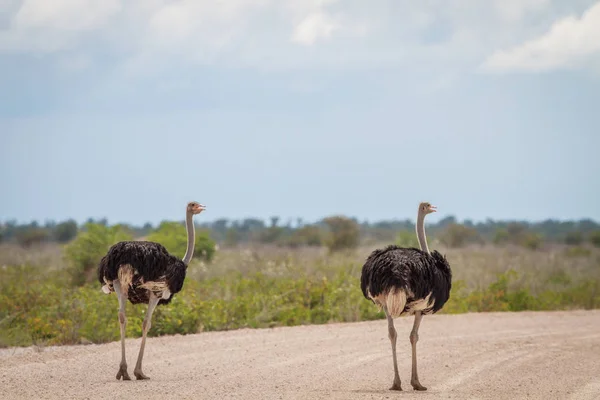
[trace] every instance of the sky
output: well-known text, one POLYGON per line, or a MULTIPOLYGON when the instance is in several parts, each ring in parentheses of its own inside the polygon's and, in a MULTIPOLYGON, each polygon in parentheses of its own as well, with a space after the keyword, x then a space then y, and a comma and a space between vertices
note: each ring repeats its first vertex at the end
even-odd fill
POLYGON ((314 221, 329 215, 342 214, 369 221, 414 218, 419 201, 428 201, 439 207, 431 222, 449 215, 477 221, 488 219, 530 220, 600 218, 600 34, 600 1, 585 0, 370 0, 0 0, 0 220, 32 221, 98 218, 137 224, 184 218, 185 203, 195 199, 208 207, 198 220, 281 217, 314 221))

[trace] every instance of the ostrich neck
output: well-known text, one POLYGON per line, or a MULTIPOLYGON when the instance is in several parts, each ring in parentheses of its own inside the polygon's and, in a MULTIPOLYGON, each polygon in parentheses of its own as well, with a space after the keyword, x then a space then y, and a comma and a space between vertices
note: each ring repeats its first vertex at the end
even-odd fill
POLYGON ((192 258, 193 257, 195 241, 195 228, 193 222, 193 214, 188 212, 186 215, 186 219, 187 241, 187 247, 185 255, 183 259, 184 264, 188 265, 192 258))
POLYGON ((425 215, 419 213, 417 220, 416 229, 416 231, 421 250, 425 251, 426 253, 430 254, 430 252, 428 248, 427 241, 425 233, 424 224, 425 215))

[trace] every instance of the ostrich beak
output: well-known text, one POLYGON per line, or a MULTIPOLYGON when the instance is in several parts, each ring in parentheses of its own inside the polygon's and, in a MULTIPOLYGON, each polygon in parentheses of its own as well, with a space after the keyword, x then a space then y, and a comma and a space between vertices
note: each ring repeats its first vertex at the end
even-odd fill
POLYGON ((431 204, 430 209, 433 211, 431 212, 435 212, 437 211, 437 207, 432 205, 431 204))

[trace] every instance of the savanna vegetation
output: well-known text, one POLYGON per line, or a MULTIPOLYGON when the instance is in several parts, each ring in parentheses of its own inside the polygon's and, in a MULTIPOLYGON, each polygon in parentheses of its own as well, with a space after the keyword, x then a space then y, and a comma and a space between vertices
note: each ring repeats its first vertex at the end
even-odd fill
MULTIPOLYGON (((157 308, 149 335, 186 334, 204 331, 383 319, 383 314, 362 296, 359 283, 362 262, 373 248, 390 243, 417 247, 413 221, 387 221, 365 224, 343 216, 332 216, 313 224, 305 224, 300 220, 283 224, 274 216, 268 224, 254 218, 241 221, 221 220, 197 226, 195 256, 189 268, 183 291, 177 294, 170 305, 157 308)), ((10 221, 0 226, 0 347, 105 342, 119 339, 116 296, 103 294, 96 279, 96 265, 110 245, 120 240, 156 240, 180 258, 185 251, 185 229, 182 222, 163 222, 155 227, 150 224, 139 227, 90 220, 81 226, 74 222, 19 225, 10 221)), ((571 222, 548 221, 537 223, 488 221, 484 223, 460 222, 450 217, 427 227, 430 246, 446 254, 452 266, 454 278, 451 297, 441 313, 496 311, 587 309, 600 307, 600 225, 590 220, 571 222)), ((139 337, 146 307, 127 304, 127 336, 139 337)))

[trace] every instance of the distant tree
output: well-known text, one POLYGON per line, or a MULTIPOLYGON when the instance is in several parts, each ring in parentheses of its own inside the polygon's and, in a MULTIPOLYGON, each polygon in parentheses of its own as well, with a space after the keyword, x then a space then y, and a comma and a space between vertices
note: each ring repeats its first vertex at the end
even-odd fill
POLYGON ((449 216, 440 220, 437 225, 437 228, 442 229, 453 224, 457 224, 457 221, 455 217, 453 216, 449 216))
POLYGON ((318 226, 314 225, 305 225, 298 229, 297 229, 292 233, 287 242, 287 245, 291 247, 308 246, 321 246, 323 243, 323 232, 318 226))
POLYGON ((146 222, 139 231, 139 235, 141 236, 145 236, 149 234, 149 233, 153 231, 153 226, 150 222, 146 222))
POLYGON ((564 240, 565 244, 570 245, 581 245, 583 242, 584 238, 582 233, 578 231, 571 231, 573 232, 568 232, 565 236, 564 240))
POLYGON ((527 232, 522 235, 521 236, 519 242, 520 245, 527 248, 531 250, 536 250, 540 248, 542 244, 542 237, 538 234, 534 232, 527 232))
POLYGON ((261 231, 259 237, 259 242, 264 243, 271 244, 277 242, 281 237, 283 232, 283 228, 273 225, 261 231))
POLYGON ((330 251, 334 252, 346 249, 353 249, 357 247, 359 242, 359 226, 355 220, 342 216, 333 216, 324 219, 323 221, 329 230, 329 236, 326 241, 326 244, 330 251))
POLYGON ((496 244, 506 242, 521 246, 533 250, 539 249, 543 242, 542 237, 540 234, 529 229, 529 228, 525 223, 511 222, 506 225, 506 229, 501 229, 497 230, 494 240, 496 244))
POLYGON ((35 244, 38 244, 46 241, 50 238, 50 234, 47 230, 43 228, 39 228, 37 224, 32 224, 30 227, 19 229, 16 234, 16 239, 18 244, 24 247, 29 247, 35 244))
POLYGON ((500 245, 508 243, 510 238, 509 234, 507 230, 502 228, 497 228, 494 234, 493 240, 493 244, 500 245))
POLYGON ((227 246, 234 247, 238 245, 240 239, 239 236, 239 232, 234 228, 228 228, 225 234, 225 243, 227 246))
POLYGON ((591 232, 589 235, 589 239, 590 243, 596 247, 600 247, 600 230, 598 230, 591 232))
MULTIPOLYGON (((228 226, 229 221, 226 219, 218 219, 210 224, 210 229, 216 240, 225 240, 227 243, 227 235, 230 234, 228 226)), ((236 244, 239 240, 239 235, 236 239, 236 244)))
POLYGON ((280 217, 276 216, 272 216, 271 218, 270 216, 271 223, 271 227, 277 227, 278 223, 280 219, 280 217))
POLYGON ((439 237, 440 241, 449 247, 455 248, 463 246, 469 242, 476 241, 479 239, 479 235, 475 229, 456 223, 452 223, 446 227, 439 237))
POLYGON ((8 241, 15 237, 18 227, 16 220, 10 220, 3 224, 2 234, 3 232, 3 241, 8 241))
POLYGON ((523 224, 514 222, 512 222, 507 225, 506 229, 508 234, 511 239, 519 238, 522 235, 527 231, 527 227, 523 224))
POLYGON ((53 235, 55 240, 61 243, 65 243, 71 240, 76 237, 78 231, 78 227, 76 222, 73 219, 57 224, 54 229, 53 235))
POLYGON ((241 234, 250 234, 262 231, 265 227, 264 221, 258 219, 252 218, 248 218, 250 219, 245 219, 240 223, 235 224, 237 228, 241 234))

